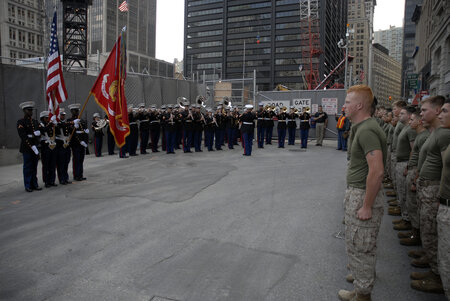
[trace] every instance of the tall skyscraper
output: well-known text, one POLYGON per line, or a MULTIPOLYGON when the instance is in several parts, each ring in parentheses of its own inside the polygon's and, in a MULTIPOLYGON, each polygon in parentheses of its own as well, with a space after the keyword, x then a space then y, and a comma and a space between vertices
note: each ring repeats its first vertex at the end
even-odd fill
POLYGON ((386 30, 379 30, 374 32, 374 43, 377 43, 388 49, 389 55, 401 63, 402 61, 402 57, 403 53, 402 49, 403 45, 403 28, 401 27, 390 26, 390 28, 386 30))
POLYGON ((128 12, 121 12, 118 8, 123 1, 121 0, 94 0, 88 11, 88 44, 89 54, 104 53, 109 52, 112 48, 118 37, 121 32, 122 28, 126 26, 127 30, 126 38, 128 55, 128 67, 135 72, 149 71, 152 67, 158 69, 158 62, 153 60, 153 66, 150 59, 155 57, 156 29, 156 0, 128 0, 128 12))
POLYGON ((414 93, 413 90, 408 89, 407 84, 407 78, 415 74, 414 69, 415 69, 413 55, 416 48, 415 40, 416 28, 416 24, 412 20, 412 19, 416 6, 421 4, 423 0, 405 0, 404 20, 403 29, 403 45, 402 68, 402 96, 406 99, 412 98, 414 93))
POLYGON ((375 43, 374 42, 372 52, 373 60, 372 75, 372 85, 371 87, 380 104, 387 105, 392 105, 389 101, 389 96, 394 100, 399 100, 401 97, 401 62, 397 61, 394 57, 390 56, 388 49, 379 44, 375 43))
MULTIPOLYGON (((43 35, 44 29, 44 21, 43 0, 37 0, 20 1, 16 0, 4 0, 0 2, 0 41, 1 56, 13 59, 22 59, 34 57, 42 57, 44 54, 43 35)), ((15 60, 1 59, 4 64, 15 63, 15 60)))
POLYGON ((352 80, 351 84, 369 84, 369 79, 371 72, 372 65, 371 58, 372 58, 371 51, 373 35, 373 24, 374 8, 376 4, 376 0, 349 0, 348 9, 348 19, 350 36, 349 37, 349 54, 355 57, 353 61, 348 65, 352 72, 351 76, 352 80))
MULTIPOLYGON (((304 88, 301 67, 305 70, 309 61, 305 54, 309 48, 309 33, 301 28, 300 8, 301 3, 306 4, 307 0, 269 0, 256 2, 251 0, 232 0, 228 1, 214 0, 185 0, 185 30, 184 73, 185 77, 189 77, 198 72, 201 80, 204 71, 206 80, 232 79, 253 77, 253 70, 256 70, 257 85, 259 90, 273 90, 279 83, 295 90, 304 88)), ((319 80, 326 76, 344 58, 344 54, 337 46, 339 39, 345 37, 345 30, 347 6, 347 0, 311 0, 311 5, 317 7, 317 26, 313 27, 311 38, 318 41, 319 47, 322 52, 313 58, 313 68, 318 72, 319 80)))

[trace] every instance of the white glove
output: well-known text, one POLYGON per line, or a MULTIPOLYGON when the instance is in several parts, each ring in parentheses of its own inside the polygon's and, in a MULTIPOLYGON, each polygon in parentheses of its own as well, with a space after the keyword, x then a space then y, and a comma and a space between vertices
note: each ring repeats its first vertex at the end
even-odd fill
POLYGON ((57 119, 55 115, 54 114, 51 118, 51 122, 56 125, 57 125, 57 119))
POLYGON ((39 152, 36 146, 34 144, 31 148, 36 155, 39 155, 39 152))
POLYGON ((42 133, 38 130, 34 131, 34 133, 35 136, 40 136, 41 134, 42 133))
POLYGON ((76 119, 72 122, 74 122, 75 129, 76 127, 78 130, 79 127, 80 119, 76 119))
POLYGON ((87 148, 87 146, 86 142, 82 141, 80 143, 83 147, 87 148))
POLYGON ((89 134, 89 129, 85 129, 84 132, 87 134, 89 134))

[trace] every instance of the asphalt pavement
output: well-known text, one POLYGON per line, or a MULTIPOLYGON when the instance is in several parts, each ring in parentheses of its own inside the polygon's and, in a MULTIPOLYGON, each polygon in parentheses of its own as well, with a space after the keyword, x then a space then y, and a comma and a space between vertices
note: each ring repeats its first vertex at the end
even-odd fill
MULTIPOLYGON (((179 151, 174 155, 159 153, 121 159, 116 155, 97 158, 92 155, 85 157, 85 181, 28 193, 24 191, 21 165, 0 166, 0 300, 143 300, 211 301, 216 300, 337 300, 337 290, 353 288, 345 281, 347 261, 343 236, 343 200, 345 187, 346 153, 335 150, 335 141, 327 141, 322 148, 310 143, 308 150, 300 150, 299 144, 278 150, 275 143, 254 151, 251 157, 242 157, 242 149, 186 154, 179 151)), ((391 224, 393 218, 387 215, 383 219, 378 242, 377 278, 372 300, 444 301, 444 296, 417 292, 410 288, 409 274, 417 269, 411 267, 406 252, 414 248, 400 245, 391 224)))

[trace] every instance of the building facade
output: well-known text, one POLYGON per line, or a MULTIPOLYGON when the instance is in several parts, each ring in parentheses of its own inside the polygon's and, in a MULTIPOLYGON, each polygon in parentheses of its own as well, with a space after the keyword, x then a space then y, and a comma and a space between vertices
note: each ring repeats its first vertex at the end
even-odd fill
POLYGON ((348 0, 348 19, 350 36, 349 34, 349 54, 355 57, 349 65, 351 82, 350 85, 357 84, 370 84, 370 77, 372 65, 371 59, 372 57, 373 23, 374 9, 376 5, 376 0, 348 0))
POLYGON ((394 101, 401 99, 401 62, 389 55, 388 49, 381 45, 376 43, 373 44, 372 59, 373 63, 372 72, 372 88, 375 96, 376 96, 379 103, 388 106, 394 101), (392 102, 388 101, 391 96, 392 102))
POLYGON ((403 29, 403 44, 402 67, 402 96, 405 100, 413 98, 414 93, 414 89, 410 89, 408 86, 408 78, 411 78, 415 73, 414 61, 413 56, 416 48, 415 46, 416 24, 412 19, 416 6, 421 4, 423 0, 405 0, 404 20, 403 29))
MULTIPOLYGON (((127 28, 126 38, 128 58, 128 70, 141 73, 146 72, 157 75, 167 76, 168 66, 159 66, 163 62, 153 59, 155 55, 156 31, 156 0, 128 0, 128 12, 121 12, 118 8, 123 1, 119 0, 94 0, 88 11, 88 54, 93 55, 100 53, 108 53, 114 45, 123 28, 127 28)), ((173 77, 173 65, 170 63, 171 73, 173 77)))
MULTIPOLYGON (((215 0, 185 0, 185 29, 184 74, 186 78, 193 78, 197 71, 200 79, 209 80, 251 78, 255 69, 258 90, 273 90, 279 83, 292 89, 301 89, 305 87, 303 76, 309 60, 305 55, 309 46, 309 34, 301 29, 302 23, 300 11, 301 6, 309 1, 303 0, 257 0, 231 0, 227 1, 215 0)), ((311 5, 317 8, 317 25, 313 29, 313 39, 317 40, 322 52, 314 58, 314 68, 317 72, 320 80, 327 75, 345 56, 337 46, 339 39, 345 37, 345 32, 347 1, 343 0, 312 0, 311 5)))
POLYGON ((402 49, 403 45, 403 28, 401 27, 390 26, 390 28, 386 30, 380 30, 374 32, 374 42, 383 46, 388 49, 389 55, 401 63, 402 61, 402 57, 403 53, 402 49))
POLYGON ((23 59, 35 57, 42 57, 44 53, 44 39, 43 35, 45 22, 42 0, 5 0, 0 2, 0 42, 1 56, 3 57, 2 62, 6 64, 17 62, 13 59, 23 59))
POLYGON ((431 95, 439 95, 450 96, 450 3, 447 1, 440 1, 424 0, 421 5, 417 5, 413 14, 412 21, 416 23, 415 50, 413 57, 414 63, 414 73, 417 74, 417 84, 414 90, 416 95, 421 92, 429 93, 431 95))

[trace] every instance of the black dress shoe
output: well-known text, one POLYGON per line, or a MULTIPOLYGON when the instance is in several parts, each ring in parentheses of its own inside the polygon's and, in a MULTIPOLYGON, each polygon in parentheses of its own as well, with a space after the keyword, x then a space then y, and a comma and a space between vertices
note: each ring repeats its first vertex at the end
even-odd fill
POLYGON ((77 177, 73 179, 76 181, 82 181, 82 178, 79 178, 77 177))
POLYGON ((66 185, 68 183, 64 182, 60 182, 60 185, 66 185))
POLYGON ((34 190, 32 188, 28 188, 28 187, 24 189, 28 192, 32 192, 34 190))
POLYGON ((53 185, 48 184, 45 184, 45 188, 49 188, 53 185))
POLYGON ((55 186, 59 186, 55 183, 51 183, 50 186, 57 187, 55 186))
POLYGON ((87 180, 87 178, 86 177, 82 177, 81 180, 87 180))
POLYGON ((72 181, 65 181, 65 184, 72 184, 72 181))
POLYGON ((42 190, 42 188, 38 186, 36 187, 34 187, 33 190, 37 190, 38 191, 42 190))

